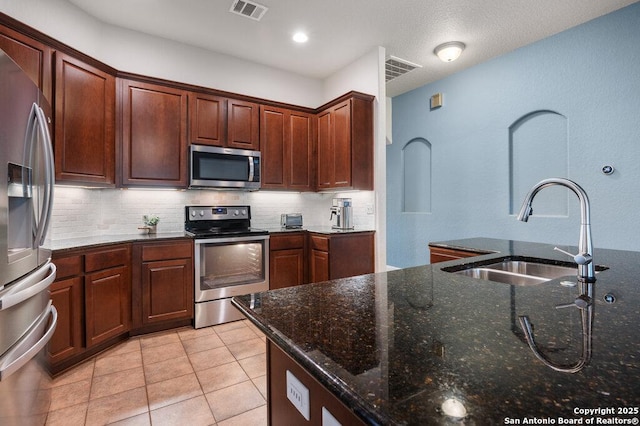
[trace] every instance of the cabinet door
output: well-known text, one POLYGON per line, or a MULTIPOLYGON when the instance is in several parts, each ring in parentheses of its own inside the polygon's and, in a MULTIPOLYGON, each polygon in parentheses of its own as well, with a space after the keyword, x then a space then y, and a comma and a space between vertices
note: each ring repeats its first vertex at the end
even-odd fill
POLYGON ((95 184, 102 186, 115 186, 115 77, 60 52, 55 53, 55 90, 56 94, 55 117, 55 159, 56 181, 95 184))
POLYGON ((101 271, 85 275, 85 310, 86 332, 86 344, 87 348, 127 332, 130 326, 131 307, 130 302, 130 270, 126 265, 101 271))
POLYGON ((196 93, 189 93, 189 99, 190 123, 189 130, 191 143, 197 144, 217 146, 226 146, 227 103, 227 99, 211 95, 196 93))
POLYGON ((122 80, 122 185, 127 186, 168 186, 186 188, 188 179, 187 150, 187 92, 163 86, 122 80))
POLYGON ((331 188, 334 180, 333 167, 333 149, 332 126, 333 117, 330 111, 325 111, 318 116, 317 121, 317 185, 319 189, 324 189, 331 188))
POLYGON ((350 101, 346 101, 334 107, 332 111, 333 119, 332 127, 333 135, 333 166, 332 177, 333 175, 332 187, 347 187, 351 186, 351 172, 352 156, 357 154, 352 152, 351 139, 351 112, 350 101))
POLYGON ((51 71, 51 49, 47 46, 13 30, 0 25, 0 48, 15 62, 24 70, 31 79, 41 90, 50 103, 52 98, 51 71))
POLYGON ((289 120, 289 115, 287 110, 273 107, 261 106, 260 132, 262 167, 262 188, 269 188, 284 189, 287 187, 285 167, 287 165, 286 154, 287 124, 289 120))
POLYGON ((50 362, 54 364, 57 363, 82 352, 83 348, 82 335, 83 315, 83 299, 82 295, 83 281, 83 277, 75 277, 56 281, 51 286, 51 298, 55 307, 58 312, 58 320, 55 332, 48 345, 48 350, 50 362))
POLYGON ((315 249, 311 249, 310 266, 310 282, 318 282, 330 280, 329 252, 327 252, 315 249))
POLYGON ((234 148, 253 150, 260 150, 259 135, 259 105, 254 103, 230 99, 228 102, 228 131, 227 146, 234 148))
POLYGON ((304 249, 298 249, 278 250, 270 252, 270 268, 269 289, 275 289, 305 284, 304 267, 304 260, 305 254, 304 249))
POLYGON ((313 177, 313 116, 309 114, 293 111, 290 114, 288 126, 289 131, 288 146, 287 146, 285 171, 287 174, 288 189, 299 191, 312 191, 314 186, 313 177))
POLYGON ((143 324, 150 324, 175 319, 188 319, 193 317, 194 301, 193 263, 191 259, 176 259, 142 263, 142 306, 143 324))

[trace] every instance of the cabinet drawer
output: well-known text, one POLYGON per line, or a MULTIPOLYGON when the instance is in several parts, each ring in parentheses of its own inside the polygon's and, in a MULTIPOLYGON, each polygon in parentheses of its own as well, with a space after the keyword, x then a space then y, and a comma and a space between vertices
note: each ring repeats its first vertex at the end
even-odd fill
POLYGON ((185 258, 192 258, 192 246, 191 241, 184 241, 182 242, 175 242, 163 244, 146 245, 142 247, 142 262, 152 261, 185 258))
POLYGON ((304 234, 300 233, 294 233, 296 234, 276 235, 271 236, 270 241, 270 250, 282 250, 300 248, 304 248, 304 234))
POLYGON ((130 260, 129 247, 121 247, 112 249, 89 253, 85 255, 85 271, 87 273, 100 270, 129 264, 130 260))
POLYGON ((79 256, 72 256, 55 259, 53 261, 57 268, 56 279, 57 280, 68 277, 79 275, 83 273, 82 256, 78 255, 79 256))
POLYGON ((314 249, 324 251, 329 251, 329 238, 327 237, 312 235, 311 238, 311 248, 314 249))

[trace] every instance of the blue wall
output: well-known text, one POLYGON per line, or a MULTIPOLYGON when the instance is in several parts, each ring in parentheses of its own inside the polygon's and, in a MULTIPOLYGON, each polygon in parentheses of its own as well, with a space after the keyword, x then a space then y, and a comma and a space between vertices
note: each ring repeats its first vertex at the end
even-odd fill
MULTIPOLYGON (((575 195, 561 189, 545 189, 534 200, 534 214, 528 223, 518 222, 510 212, 511 204, 520 205, 525 190, 542 178, 562 175, 579 183, 589 194, 594 247, 598 247, 640 251, 640 2, 628 7, 394 98, 392 106, 393 142, 387 149, 387 264, 404 267, 428 263, 428 242, 479 236, 559 244, 578 245, 579 206, 575 195), (422 155, 429 160, 419 174, 426 202, 410 204, 429 207, 403 213, 404 182, 415 166, 403 156, 403 147, 417 139, 427 141, 431 151, 422 155), (429 110, 429 98, 436 93, 443 93, 444 104, 440 109, 429 110), (527 115, 545 111, 552 120, 526 120, 527 115), (615 173, 607 176, 600 171, 607 164, 615 166, 615 173), (544 154, 535 156, 538 145, 544 154), (513 155, 510 140, 518 153, 513 155), (511 182, 515 172, 518 182, 511 182)), ((406 189, 415 195, 416 184, 406 189)))

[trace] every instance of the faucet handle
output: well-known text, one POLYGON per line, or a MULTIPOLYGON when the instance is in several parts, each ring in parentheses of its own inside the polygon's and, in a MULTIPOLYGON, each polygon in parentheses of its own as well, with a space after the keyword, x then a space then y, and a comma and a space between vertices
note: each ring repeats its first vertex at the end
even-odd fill
POLYGON ((560 309, 570 307, 576 307, 579 309, 584 309, 588 307, 592 302, 592 299, 588 296, 583 294, 583 295, 578 296, 574 301, 575 302, 564 304, 558 305, 557 304, 556 309, 560 309))
POLYGON ((575 255, 559 248, 554 246, 554 250, 558 251, 567 255, 573 258, 577 265, 586 265, 590 263, 593 259, 593 257, 588 253, 579 253, 575 255))

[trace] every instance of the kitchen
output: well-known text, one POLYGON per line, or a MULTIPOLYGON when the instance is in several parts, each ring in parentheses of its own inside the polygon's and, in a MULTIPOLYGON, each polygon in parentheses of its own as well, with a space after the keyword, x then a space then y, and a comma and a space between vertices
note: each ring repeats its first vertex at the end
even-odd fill
MULTIPOLYGON (((53 240, 62 235, 83 237, 87 233, 92 234, 96 227, 102 233, 107 234, 114 230, 120 233, 126 229, 138 227, 143 214, 156 213, 161 216, 160 231, 179 231, 183 225, 181 216, 183 206, 191 204, 250 204, 258 215, 253 217, 256 222, 253 226, 266 226, 279 220, 279 214, 283 211, 281 206, 290 203, 291 209, 298 206, 294 211, 298 211, 308 207, 308 210, 302 211, 306 223, 312 223, 317 220, 326 220, 332 196, 320 194, 274 194, 269 193, 233 194, 208 194, 204 191, 162 191, 162 197, 154 196, 152 191, 114 191, 104 190, 94 191, 77 188, 64 188, 56 193, 57 199, 62 199, 61 203, 67 202, 66 211, 54 210, 58 218, 63 228, 53 227, 53 240), (77 211, 78 204, 90 209, 99 206, 97 213, 99 223, 96 225, 95 214, 71 216, 77 211), (121 206, 123 214, 113 218, 107 213, 113 205, 121 206), (144 207, 130 205, 129 199, 145 200, 144 207), (159 198, 168 201, 163 205, 159 205, 151 211, 146 203, 163 203, 159 198), (261 212, 268 212, 271 208, 268 218, 260 218, 261 212), (275 197, 283 197, 282 201, 275 197), (279 206, 274 210, 274 204, 279 206), (255 205, 263 207, 258 209, 255 205)), ((384 241, 380 240, 385 224, 383 223, 385 214, 384 197, 380 191, 381 185, 376 185, 376 193, 370 192, 355 195, 351 193, 344 194, 355 199, 354 204, 361 211, 356 213, 355 219, 364 220, 365 226, 369 227, 373 223, 377 232, 377 247, 385 247, 384 241), (368 213, 369 205, 374 205, 375 216, 368 213), (363 197, 360 201, 357 197, 363 197)), ((566 232, 561 243, 574 244, 574 226, 561 225, 562 232, 566 232)), ((302 96, 303 91, 296 91, 296 95, 290 93, 291 103, 304 105, 317 106, 318 102, 294 99, 294 96, 302 96)), ((458 238, 462 230, 444 235, 423 240, 426 242, 436 240, 458 238)), ((339 95, 361 83, 361 79, 353 79, 358 81, 349 83, 348 87, 340 87, 330 96, 339 95)), ((400 266, 406 266, 395 262, 387 262, 379 257, 384 256, 384 250, 378 250, 378 270, 381 270, 380 265, 390 264, 400 266)), ((488 234, 502 236, 491 230, 484 232, 481 228, 467 231, 464 235, 488 234)), ((426 258, 427 253, 424 245, 420 248, 412 248, 413 254, 426 258)), ((630 172, 625 168, 615 164, 620 175, 613 174, 612 180, 630 172)), ((113 43, 123 42, 122 35, 114 34, 113 43)), ((317 85, 305 93, 319 93, 317 85)), ((406 137, 394 135, 394 142, 398 140, 402 141, 406 137)), ((377 64, 379 58, 377 50, 373 55, 377 64)), ((449 99, 445 90, 445 109, 449 99)), ((625 248, 631 250, 638 249, 627 245, 625 248)), ((428 99, 432 93, 428 93, 423 99, 428 99)), ((380 111, 385 106, 377 104, 380 111)), ((127 64, 125 68, 130 70, 131 65, 127 64)), ((606 247, 615 247, 612 242, 606 247)), ((394 125, 394 132, 398 131, 398 127, 394 125)), ((371 91, 355 87, 369 93, 371 91)), ((158 66, 159 70, 167 67, 158 66)), ((390 232, 389 234, 398 235, 398 233, 390 232)), ((401 244, 394 243, 395 248, 401 244)), ((598 226, 594 219, 594 227, 598 226)), ((64 29, 58 29, 62 34, 64 29)), ((377 169, 384 170, 384 166, 377 169)), ((634 200, 631 196, 627 200, 634 200)), ((635 226, 632 222, 628 226, 635 226)), ((379 132, 378 136, 385 132, 379 132)), ((463 219, 459 223, 465 223, 463 219)), ((394 115, 396 110, 394 105, 394 115)), ((519 117, 515 117, 512 122, 519 117)))

